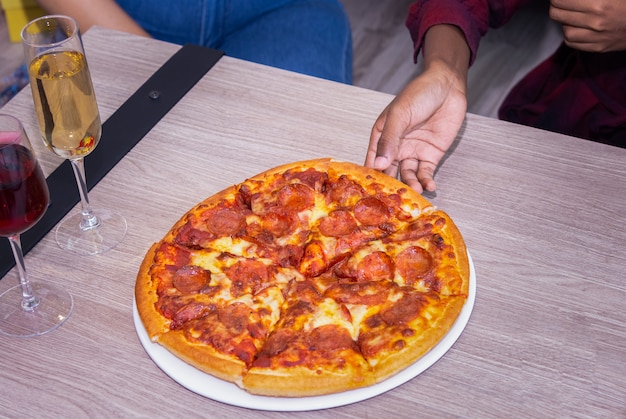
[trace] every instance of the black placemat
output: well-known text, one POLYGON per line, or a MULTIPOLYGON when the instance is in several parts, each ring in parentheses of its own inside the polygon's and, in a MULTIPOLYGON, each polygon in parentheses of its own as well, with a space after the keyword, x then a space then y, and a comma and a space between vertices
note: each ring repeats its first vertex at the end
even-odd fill
MULTIPOLYGON (((223 55, 223 51, 187 44, 182 47, 141 86, 103 125, 102 138, 96 149, 85 158, 87 188, 91 190, 158 122, 214 65, 223 55)), ((51 203, 43 218, 34 226, 20 237, 24 255, 32 248, 81 200, 70 162, 66 161, 47 177, 50 193, 51 203)), ((2 239, 0 243, 0 279, 16 264, 8 240, 2 239)))

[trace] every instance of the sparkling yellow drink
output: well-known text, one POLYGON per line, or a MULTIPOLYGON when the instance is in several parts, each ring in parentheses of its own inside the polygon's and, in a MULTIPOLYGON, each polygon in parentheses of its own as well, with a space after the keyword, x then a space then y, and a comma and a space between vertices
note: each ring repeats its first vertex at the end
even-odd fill
POLYGON ((87 156, 96 146, 101 136, 101 122, 93 88, 85 57, 82 53, 75 51, 62 51, 60 52, 49 52, 33 59, 29 67, 29 74, 32 91, 41 134, 47 147, 56 154, 62 157, 70 159, 87 156))

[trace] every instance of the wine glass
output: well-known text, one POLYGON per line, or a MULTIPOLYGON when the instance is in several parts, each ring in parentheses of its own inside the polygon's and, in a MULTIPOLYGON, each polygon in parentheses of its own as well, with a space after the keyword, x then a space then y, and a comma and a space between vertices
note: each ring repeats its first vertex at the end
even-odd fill
POLYGON ((97 254, 107 251, 121 242, 127 231, 127 222, 120 214, 104 209, 91 209, 85 178, 84 157, 94 150, 101 138, 101 121, 77 21, 71 17, 59 15, 42 16, 30 22, 23 28, 21 33, 35 108, 41 135, 46 145, 53 153, 70 160, 80 192, 82 211, 64 219, 56 228, 56 240, 61 247, 79 254, 97 254))
POLYGON ((49 204, 49 193, 47 183, 21 123, 16 118, 6 115, 0 114, 0 235, 8 238, 15 258, 20 284, 11 288, 0 295, 0 333, 13 336, 37 336, 53 330, 62 324, 71 314, 73 307, 73 298, 64 289, 53 284, 45 282, 31 283, 27 274, 19 236, 39 221, 46 211, 49 204))

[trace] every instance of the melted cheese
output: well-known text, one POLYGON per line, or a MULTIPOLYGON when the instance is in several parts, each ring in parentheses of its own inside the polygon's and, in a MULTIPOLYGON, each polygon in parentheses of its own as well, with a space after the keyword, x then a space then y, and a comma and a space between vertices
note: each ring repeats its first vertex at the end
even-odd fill
POLYGON ((342 309, 339 303, 330 298, 326 298, 317 306, 317 310, 315 314, 308 325, 305 329, 307 331, 322 326, 331 324, 332 325, 336 325, 345 328, 349 332, 353 339, 358 336, 358 329, 355 329, 354 324, 349 321, 342 313, 343 313, 342 309))

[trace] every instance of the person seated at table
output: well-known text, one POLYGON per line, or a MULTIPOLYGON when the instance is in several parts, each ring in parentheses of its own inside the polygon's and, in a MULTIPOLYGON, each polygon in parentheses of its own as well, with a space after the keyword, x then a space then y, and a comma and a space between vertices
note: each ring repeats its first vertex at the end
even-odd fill
POLYGON ((350 26, 347 16, 339 0, 241 0, 219 1, 175 0, 36 0, 46 12, 69 15, 78 20, 82 33, 94 25, 141 35, 179 44, 192 43, 222 50, 229 56, 349 84, 352 82, 352 44, 350 26))
MULTIPOLYGON (((415 60, 422 50, 424 70, 401 91, 382 112, 373 125, 365 165, 395 176, 399 173, 404 182, 418 191, 434 191, 436 187, 433 177, 438 164, 455 139, 464 119, 467 108, 466 88, 468 68, 475 59, 480 39, 488 31, 488 26, 498 27, 506 23, 519 8, 528 4, 529 0, 421 0, 412 4, 406 23, 415 45, 415 60)), ((534 69, 510 91, 499 111, 500 119, 626 148, 626 0, 550 0, 549 17, 562 25, 564 41, 554 54, 534 69)))

